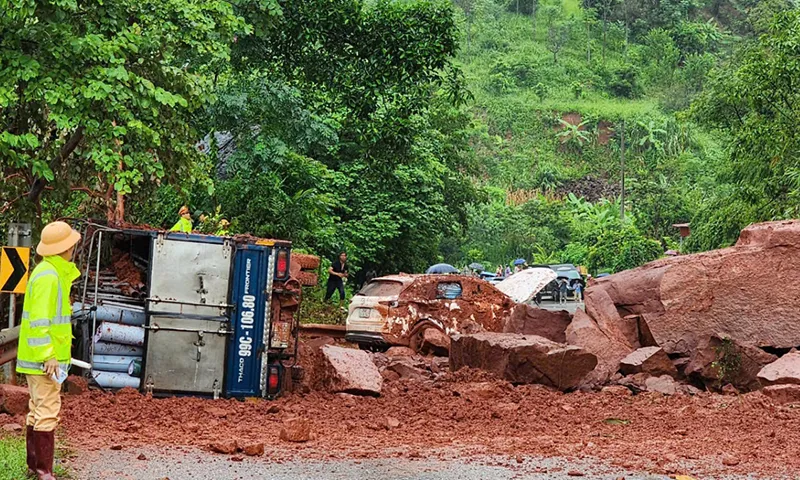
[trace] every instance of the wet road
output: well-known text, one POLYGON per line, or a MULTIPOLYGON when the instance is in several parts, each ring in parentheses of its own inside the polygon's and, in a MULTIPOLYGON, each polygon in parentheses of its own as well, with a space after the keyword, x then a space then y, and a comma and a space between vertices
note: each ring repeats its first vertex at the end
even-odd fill
MULTIPOLYGON (((277 480, 346 480, 362 478, 373 480, 481 480, 485 479, 508 480, 526 479, 535 480, 564 480, 574 478, 593 480, 615 480, 620 478, 642 480, 665 480, 671 477, 630 471, 606 465, 598 460, 530 457, 520 458, 494 457, 454 458, 445 460, 397 458, 352 460, 299 460, 278 463, 269 461, 269 453, 264 457, 236 457, 214 454, 195 449, 152 449, 132 448, 128 450, 114 451, 108 450, 80 453, 68 463, 74 478, 80 480, 184 480, 240 480, 258 478, 277 480), (146 459, 138 459, 142 454, 146 459)), ((739 480, 751 477, 731 476, 724 479, 739 480)))
MULTIPOLYGON (((566 303, 560 303, 550 300, 543 300, 539 306, 544 309, 556 311, 561 310, 566 310, 572 314, 579 308, 583 308, 585 303, 581 302, 577 302, 569 299, 566 303)), ((531 305, 535 306, 535 303, 531 303, 531 305)))

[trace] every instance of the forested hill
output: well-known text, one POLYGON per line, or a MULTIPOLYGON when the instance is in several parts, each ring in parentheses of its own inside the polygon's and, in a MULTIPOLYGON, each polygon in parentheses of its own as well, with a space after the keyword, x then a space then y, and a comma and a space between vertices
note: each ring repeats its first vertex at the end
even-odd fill
POLYGON ((677 222, 692 222, 692 233, 683 250, 696 251, 731 244, 742 226, 754 221, 800 216, 800 16, 795 0, 564 0, 179 0, 160 2, 117 0, 113 2, 28 2, 0 17, 0 236, 11 221, 45 222, 60 217, 89 217, 170 227, 182 205, 189 205, 198 231, 215 233, 222 219, 230 220, 230 232, 293 240, 295 247, 330 258, 347 249, 354 271, 418 272, 442 260, 461 266, 477 261, 491 267, 523 256, 530 262, 569 262, 588 265, 592 272, 616 271, 646 262, 678 247, 677 222))
POLYGON ((463 33, 458 59, 473 97, 471 144, 482 174, 478 177, 490 200, 469 207, 468 227, 462 239, 452 239, 452 262, 463 254, 470 261, 503 262, 520 256, 541 263, 569 262, 589 265, 593 271, 616 271, 643 263, 679 246, 678 231, 671 224, 691 222, 693 231, 683 250, 704 250, 732 244, 740 228, 753 221, 797 216, 798 172, 798 142, 790 123, 800 115, 796 86, 800 80, 798 70, 798 13, 789 2, 586 0, 582 5, 576 0, 457 0, 463 33))

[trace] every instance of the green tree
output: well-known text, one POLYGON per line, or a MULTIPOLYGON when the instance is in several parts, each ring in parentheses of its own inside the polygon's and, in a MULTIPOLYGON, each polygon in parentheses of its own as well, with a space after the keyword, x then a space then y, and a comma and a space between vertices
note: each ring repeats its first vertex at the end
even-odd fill
POLYGON ((351 251, 354 264, 378 264, 383 271, 420 271, 436 260, 440 241, 447 236, 457 236, 466 218, 466 208, 478 193, 467 176, 472 170, 467 140, 469 117, 459 110, 468 97, 459 70, 452 64, 457 32, 452 6, 443 1, 378 2, 312 0, 284 3, 281 17, 263 30, 239 40, 233 52, 234 73, 221 81, 223 108, 209 109, 208 128, 233 132, 238 152, 229 160, 236 172, 233 178, 220 182, 219 200, 244 227, 262 235, 284 235, 327 256, 344 247, 351 251))
POLYGON ((24 198, 41 215, 41 198, 46 189, 49 197, 65 201, 72 191, 81 191, 113 220, 121 220, 124 213, 124 197, 140 186, 180 181, 203 170, 194 164, 196 133, 192 126, 193 115, 212 99, 213 75, 229 60, 229 49, 235 35, 247 34, 250 28, 234 11, 234 5, 225 1, 148 0, 103 2, 18 0, 0 2, 0 117, 0 161, 5 179, 0 194, 7 201, 0 209, 4 212, 13 206, 22 214, 31 210, 18 202, 24 198))
POLYGON ((758 208, 757 217, 762 219, 794 217, 800 214, 800 184, 796 173, 800 163, 800 136, 796 127, 800 121, 800 91, 797 86, 800 63, 800 11, 795 10, 777 15, 768 32, 762 35, 757 42, 745 48, 731 65, 715 72, 708 87, 691 109, 696 119, 720 129, 730 135, 730 162, 727 169, 721 172, 720 180, 737 186, 736 194, 742 201, 758 208))

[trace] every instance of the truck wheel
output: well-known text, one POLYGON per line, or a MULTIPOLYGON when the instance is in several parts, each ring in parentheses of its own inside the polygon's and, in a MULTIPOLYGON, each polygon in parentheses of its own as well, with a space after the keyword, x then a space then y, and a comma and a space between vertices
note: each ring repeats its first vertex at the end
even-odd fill
POLYGON ((302 270, 316 270, 320 265, 320 257, 313 255, 296 253, 292 252, 290 261, 300 266, 302 270))
POLYGON ((409 347, 420 354, 432 353, 438 356, 448 356, 449 352, 449 338, 445 332, 435 324, 429 321, 424 321, 417 324, 409 335, 409 347), (431 337, 435 338, 434 342, 426 341, 425 335, 427 330, 433 330, 437 332, 437 335, 431 337))

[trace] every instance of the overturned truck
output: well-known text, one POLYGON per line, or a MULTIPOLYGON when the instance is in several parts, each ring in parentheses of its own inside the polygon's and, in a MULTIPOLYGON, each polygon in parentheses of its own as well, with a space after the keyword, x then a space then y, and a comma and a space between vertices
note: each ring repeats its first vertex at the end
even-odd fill
POLYGON ((119 228, 83 220, 74 225, 82 230, 83 238, 76 255, 83 275, 74 291, 73 322, 76 334, 73 357, 87 361, 93 367, 85 375, 104 388, 132 387, 157 395, 199 395, 213 397, 273 397, 279 394, 284 383, 284 371, 295 364, 298 327, 298 310, 302 293, 300 277, 315 279, 316 274, 303 272, 303 268, 318 268, 319 259, 311 256, 291 256, 291 242, 243 236, 224 237, 192 233, 168 232, 137 227, 119 228))

